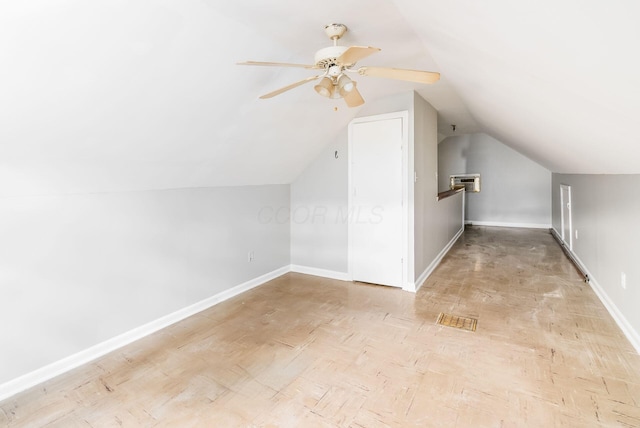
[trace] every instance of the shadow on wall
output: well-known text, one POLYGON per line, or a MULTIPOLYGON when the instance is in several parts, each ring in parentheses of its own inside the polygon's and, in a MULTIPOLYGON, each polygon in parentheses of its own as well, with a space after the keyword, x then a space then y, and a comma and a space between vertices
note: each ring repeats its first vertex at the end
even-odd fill
POLYGON ((450 175, 467 173, 467 166, 471 141, 471 135, 456 136, 448 137, 438 144, 438 192, 446 191, 450 189, 449 182, 450 175))

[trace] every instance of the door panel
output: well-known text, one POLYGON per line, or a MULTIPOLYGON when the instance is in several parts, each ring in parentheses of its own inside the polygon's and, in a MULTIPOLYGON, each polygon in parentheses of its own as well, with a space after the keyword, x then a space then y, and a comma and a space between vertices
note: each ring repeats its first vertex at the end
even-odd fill
POLYGON ((567 185, 561 185, 561 190, 560 194, 561 198, 561 235, 562 239, 567 247, 572 251, 572 227, 571 204, 571 187, 567 185))
POLYGON ((354 280, 402 287, 403 221, 402 192, 402 118, 387 119, 353 124, 351 136, 351 184, 352 197, 350 226, 352 229, 352 275, 354 280))

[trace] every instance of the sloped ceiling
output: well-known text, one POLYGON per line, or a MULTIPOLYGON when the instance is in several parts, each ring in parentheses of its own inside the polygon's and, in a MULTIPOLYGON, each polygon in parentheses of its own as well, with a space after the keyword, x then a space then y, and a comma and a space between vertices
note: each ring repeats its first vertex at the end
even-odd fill
POLYGON ((323 31, 325 23, 344 22, 350 29, 341 44, 378 46, 383 50, 359 64, 432 70, 442 72, 442 81, 430 86, 360 76, 359 88, 367 101, 414 89, 438 109, 441 134, 451 135, 450 124, 457 124, 456 133, 486 132, 556 172, 591 173, 639 173, 640 148, 635 125, 640 111, 638 51, 640 7, 635 1, 567 1, 563 2, 330 0, 320 2, 200 0, 94 0, 26 0, 0 3, 0 195, 114 191, 185 187, 287 183, 292 182, 321 149, 340 134, 358 110, 318 96, 309 84, 266 101, 257 96, 311 75, 309 70, 236 66, 237 61, 249 60, 312 63, 314 51, 330 44, 323 31))
POLYGON ((482 130, 555 172, 576 173, 640 173, 640 141, 636 125, 640 112, 640 57, 638 53, 640 42, 640 2, 629 0, 605 2, 593 0, 539 1, 423 1, 396 1, 409 26, 413 27, 432 56, 482 130))

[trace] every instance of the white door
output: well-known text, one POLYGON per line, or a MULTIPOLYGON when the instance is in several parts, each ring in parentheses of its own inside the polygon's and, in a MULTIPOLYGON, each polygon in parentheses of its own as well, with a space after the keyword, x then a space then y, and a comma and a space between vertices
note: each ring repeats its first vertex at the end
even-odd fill
POLYGON ((561 203, 561 237, 567 247, 572 251, 572 229, 571 206, 571 187, 567 185, 561 185, 560 193, 561 203))
POLYGON ((403 283, 403 166, 403 117, 351 123, 350 136, 350 209, 350 266, 353 280, 392 286, 402 287, 403 283))

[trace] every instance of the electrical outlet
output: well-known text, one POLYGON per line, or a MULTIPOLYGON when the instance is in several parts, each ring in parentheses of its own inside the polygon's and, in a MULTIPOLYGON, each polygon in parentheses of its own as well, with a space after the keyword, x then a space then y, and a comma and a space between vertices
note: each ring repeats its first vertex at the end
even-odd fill
POLYGON ((252 262, 254 259, 254 253, 255 252, 251 251, 249 252, 248 253, 248 262, 252 262))
POLYGON ((626 274, 623 272, 621 272, 621 287, 624 289, 626 289, 626 274))

